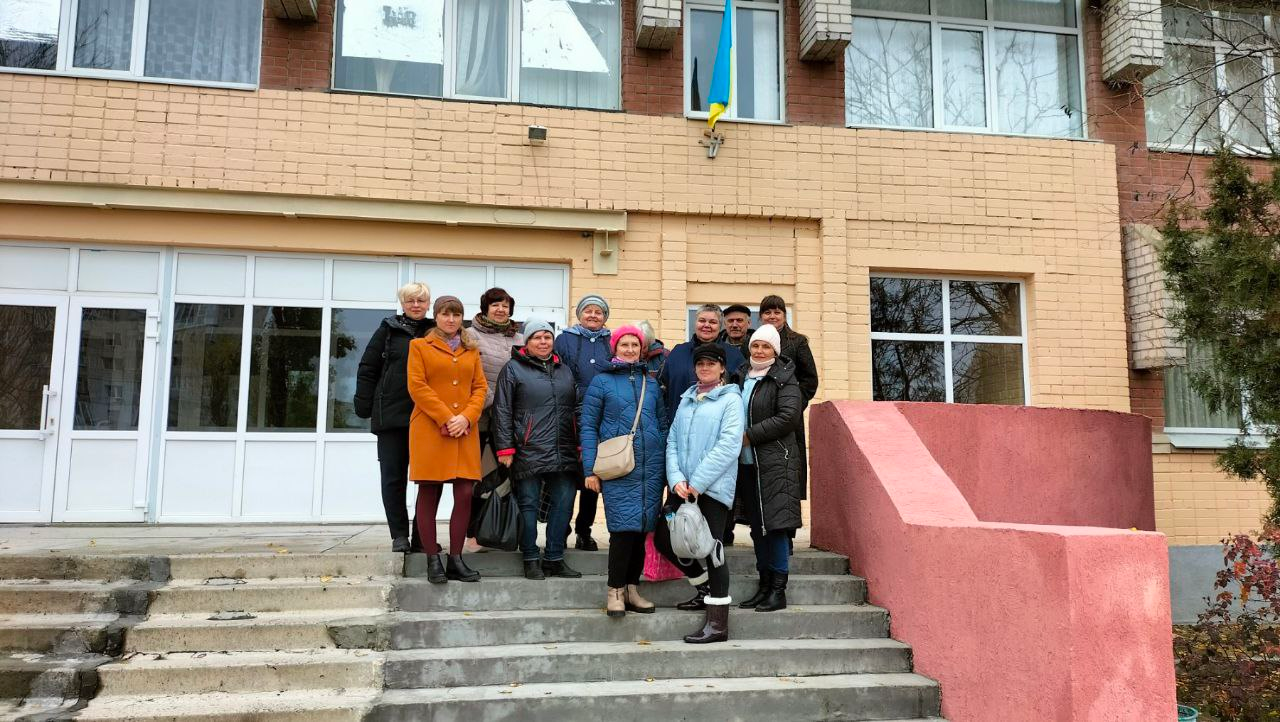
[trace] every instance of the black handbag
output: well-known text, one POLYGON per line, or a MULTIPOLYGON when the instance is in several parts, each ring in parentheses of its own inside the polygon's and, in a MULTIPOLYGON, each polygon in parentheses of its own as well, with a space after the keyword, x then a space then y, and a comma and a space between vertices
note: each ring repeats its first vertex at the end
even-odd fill
POLYGON ((485 498, 475 526, 475 540, 482 546, 505 551, 516 551, 519 547, 520 515, 518 502, 512 488, 512 482, 508 480, 494 490, 485 498))

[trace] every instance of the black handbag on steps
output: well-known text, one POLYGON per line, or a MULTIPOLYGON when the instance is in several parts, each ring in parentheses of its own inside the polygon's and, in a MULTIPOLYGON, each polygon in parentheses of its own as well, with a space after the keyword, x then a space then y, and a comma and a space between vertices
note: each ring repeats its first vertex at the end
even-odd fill
POLYGON ((518 503, 510 479, 491 491, 483 500, 482 507, 475 523, 475 540, 482 546, 505 551, 516 551, 519 547, 520 515, 518 503))

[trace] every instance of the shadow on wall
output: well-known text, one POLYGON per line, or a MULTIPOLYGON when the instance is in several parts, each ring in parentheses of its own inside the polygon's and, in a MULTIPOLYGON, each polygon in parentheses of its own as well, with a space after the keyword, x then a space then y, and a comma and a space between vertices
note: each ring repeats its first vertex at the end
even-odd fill
POLYGON ((917 670, 942 682, 944 715, 953 722, 1155 720, 1173 718, 1175 703, 1167 549, 1163 535, 1147 531, 1154 528, 1149 421, 1144 417, 1110 412, 1038 408, 840 401, 820 404, 811 409, 812 479, 812 545, 850 556, 852 569, 868 578, 871 601, 891 609, 894 636, 913 646, 917 670))

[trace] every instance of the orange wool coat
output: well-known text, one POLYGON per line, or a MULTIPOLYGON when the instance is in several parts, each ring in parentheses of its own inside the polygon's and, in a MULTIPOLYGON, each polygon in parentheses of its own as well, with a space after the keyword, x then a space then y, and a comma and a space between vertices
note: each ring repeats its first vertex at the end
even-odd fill
POLYGON ((478 424, 483 408, 487 387, 478 349, 461 347, 454 353, 447 343, 432 332, 425 337, 411 340, 407 363, 408 391, 415 404, 410 421, 410 450, 409 479, 416 482, 441 483, 459 479, 479 480, 482 476, 478 424), (449 437, 442 429, 449 419, 460 413, 470 421, 469 432, 460 438, 449 437))

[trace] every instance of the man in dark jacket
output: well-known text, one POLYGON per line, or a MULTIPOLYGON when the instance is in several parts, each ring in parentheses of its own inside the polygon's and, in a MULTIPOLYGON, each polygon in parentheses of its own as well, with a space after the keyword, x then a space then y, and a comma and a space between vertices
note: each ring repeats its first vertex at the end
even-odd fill
POLYGON ((718 306, 708 304, 699 308, 695 318, 695 327, 693 336, 689 341, 679 344, 672 349, 658 377, 659 382, 663 389, 668 424, 674 419, 682 394, 695 383, 693 351, 696 346, 706 343, 717 343, 725 351, 725 367, 731 373, 742 366, 744 358, 738 350, 725 341, 717 340, 721 331, 722 313, 718 306))
POLYGON ((720 336, 720 340, 737 349, 744 359, 749 357, 749 340, 754 330, 750 327, 751 311, 747 306, 740 304, 733 304, 726 308, 723 315, 725 328, 720 336))

